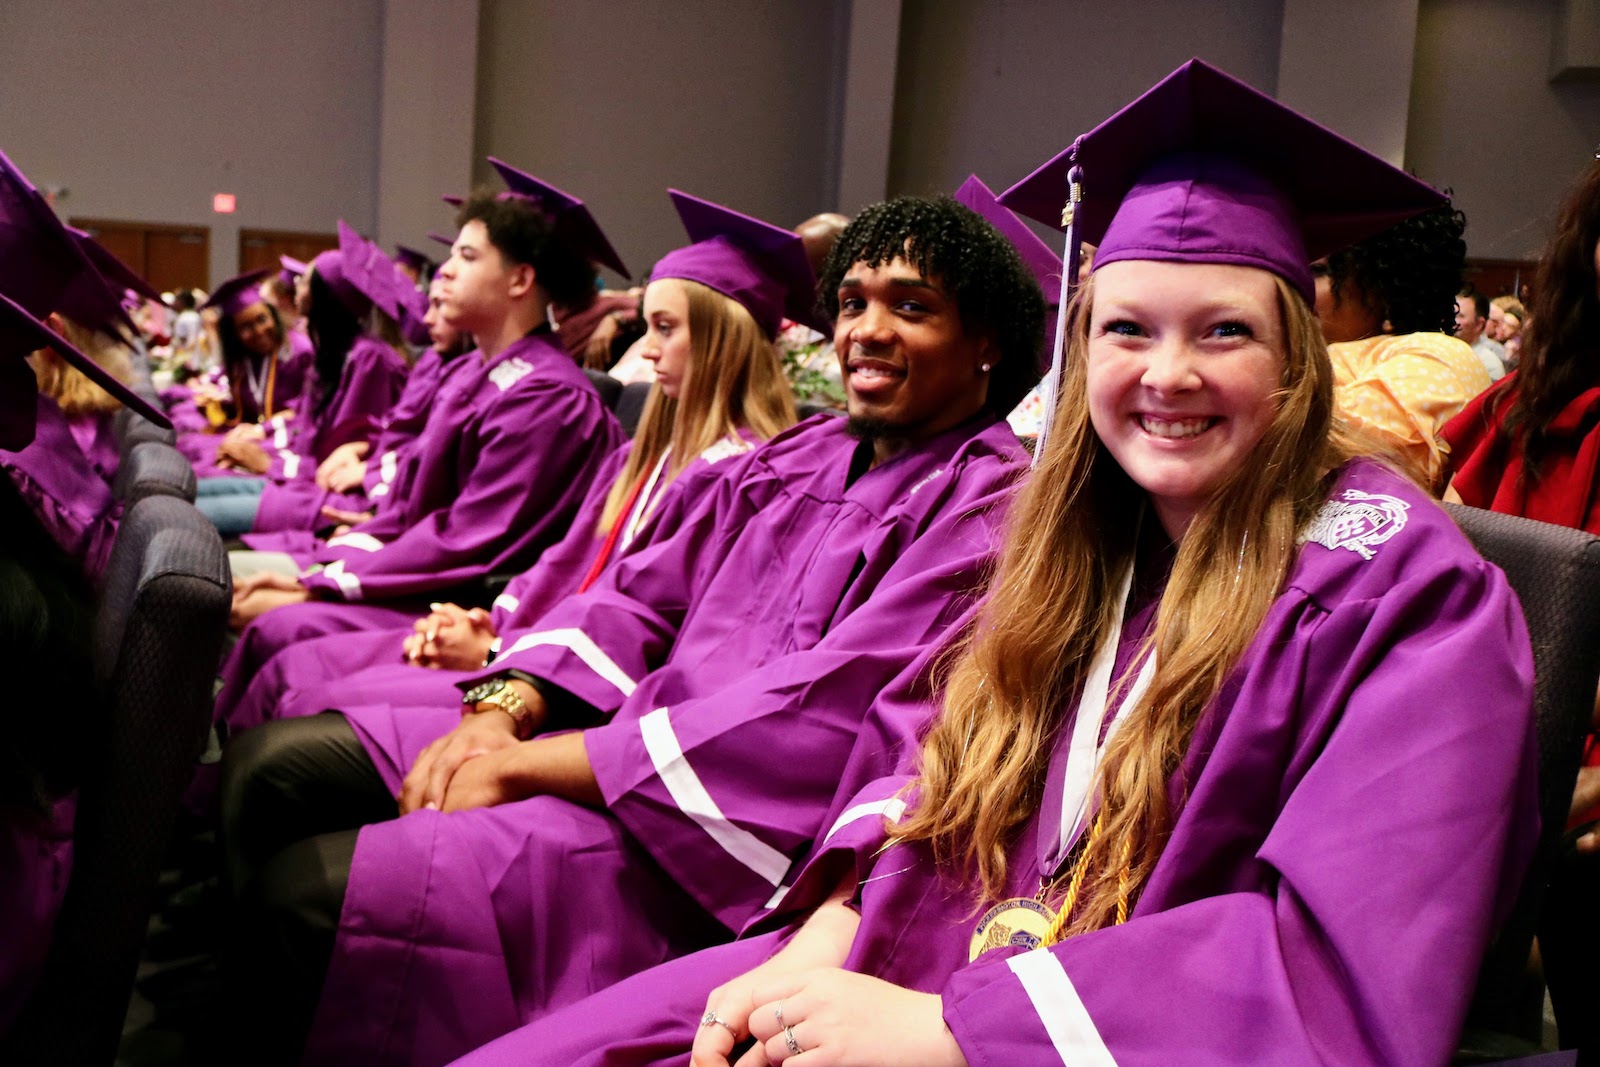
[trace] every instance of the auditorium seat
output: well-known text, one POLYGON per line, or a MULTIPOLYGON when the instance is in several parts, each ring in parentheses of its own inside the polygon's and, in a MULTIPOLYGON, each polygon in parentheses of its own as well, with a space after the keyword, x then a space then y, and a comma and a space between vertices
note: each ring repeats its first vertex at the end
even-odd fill
POLYGON ((650 389, 650 383, 643 382, 625 384, 619 392, 613 409, 625 433, 631 438, 635 433, 642 414, 644 404, 650 389))
POLYGON ((176 444, 176 434, 172 429, 160 427, 129 409, 125 408, 117 412, 113 424, 115 435, 123 455, 127 455, 134 445, 143 441, 159 441, 169 445, 176 444))
POLYGON ((623 389, 623 384, 605 372, 586 368, 584 372, 599 393, 606 406, 614 411, 623 389))
POLYGON ((181 795, 202 750, 211 710, 211 689, 232 597, 228 565, 217 530, 190 505, 171 496, 149 496, 130 507, 120 522, 96 619, 94 656, 103 704, 75 700, 56 711, 83 716, 83 772, 75 827, 73 871, 40 982, 0 1050, 0 1063, 36 1066, 113 1063, 161 860, 168 843, 181 795))
POLYGON ((1460 505, 1444 505, 1481 554, 1505 572, 1522 605, 1534 652, 1541 830, 1537 852, 1516 906, 1487 954, 1456 1062, 1480 1064, 1538 1052, 1542 1035, 1543 984, 1528 976, 1527 964, 1538 923, 1539 910, 1561 840, 1600 675, 1600 538, 1572 529, 1460 505))
POLYGON ((185 457, 170 445, 156 441, 139 441, 123 456, 113 483, 113 494, 128 507, 148 495, 164 495, 176 497, 190 503, 196 498, 197 482, 193 467, 185 457))

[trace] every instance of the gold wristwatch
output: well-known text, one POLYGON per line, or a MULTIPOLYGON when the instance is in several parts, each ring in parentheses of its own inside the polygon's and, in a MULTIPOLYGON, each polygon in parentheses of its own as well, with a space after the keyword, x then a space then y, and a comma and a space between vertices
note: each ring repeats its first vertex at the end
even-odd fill
POLYGON ((463 700, 465 714, 479 714, 494 711, 504 712, 512 719, 516 736, 520 740, 527 740, 535 731, 534 711, 511 686, 512 678, 503 676, 488 680, 466 691, 463 700))

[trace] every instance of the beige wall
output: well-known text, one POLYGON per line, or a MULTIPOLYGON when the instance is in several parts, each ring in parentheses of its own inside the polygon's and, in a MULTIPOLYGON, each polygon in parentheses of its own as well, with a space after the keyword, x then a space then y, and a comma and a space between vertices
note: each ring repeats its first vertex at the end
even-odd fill
POLYGON ((1548 234, 1557 204, 1568 185, 1591 161, 1600 136, 1600 81, 1551 84, 1548 79, 1557 4, 1554 0, 1421 0, 1406 164, 1427 181, 1454 187, 1457 202, 1467 215, 1469 255, 1480 258, 1522 258, 1535 256, 1548 234))
POLYGON ((427 238, 427 232, 449 230, 440 195, 461 193, 471 185, 479 16, 477 0, 385 0, 379 153, 375 170, 377 211, 375 238, 391 254, 396 244, 407 244, 439 260, 445 251, 427 238))
POLYGON ((1418 14, 1418 0, 1285 0, 1277 90, 1278 99, 1350 138, 1395 165, 1404 165, 1418 14))
POLYGON ((1196 54, 1269 92, 1275 88, 1283 0, 1234 0, 1214 3, 1177 0, 1113 3, 1097 0, 910 0, 904 5, 890 177, 892 191, 919 193, 953 190, 973 171, 998 190, 1016 181, 1179 64, 1196 54))
POLYGON ((0 146, 40 184, 68 187, 64 214, 211 225, 214 281, 234 269, 237 227, 327 231, 339 216, 392 245, 450 225, 436 194, 488 176, 480 156, 495 152, 588 198, 636 274, 683 239, 663 192, 672 184, 784 224, 833 206, 853 211, 881 192, 950 190, 972 170, 996 186, 1007 185, 1181 61, 1197 53, 1390 155, 1403 137, 1406 166, 1453 190, 1469 217, 1469 251, 1483 258, 1531 256, 1543 240, 1558 198, 1600 140, 1600 82, 1549 82, 1554 23, 1567 0, 1308 0, 747 0, 605 0, 577 8, 554 0, 139 0, 0 0, 0 146), (209 197, 219 190, 239 195, 237 215, 213 216, 209 197))
POLYGON ((64 215, 211 226, 212 281, 216 283, 236 270, 238 228, 331 231, 338 216, 369 232, 373 226, 383 0, 260 3, 250 0, 143 0, 131 4, 98 0, 4 0, 0 10, 0 148, 38 184, 65 186, 69 195, 57 205, 64 215), (232 215, 212 214, 212 193, 236 193, 239 211, 232 215))
MULTIPOLYGON (((496 155, 586 200, 636 278, 685 238, 664 191, 671 185, 788 227, 833 204, 835 106, 831 89, 843 51, 837 5, 826 0, 675 0, 671 4, 627 0, 575 6, 553 0, 482 0, 475 156, 496 155)), ((490 169, 478 162, 477 178, 490 181, 490 169)))

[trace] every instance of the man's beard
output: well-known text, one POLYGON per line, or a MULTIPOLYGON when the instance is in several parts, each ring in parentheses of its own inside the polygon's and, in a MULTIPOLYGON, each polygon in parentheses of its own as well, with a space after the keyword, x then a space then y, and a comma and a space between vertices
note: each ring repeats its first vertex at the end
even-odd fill
POLYGON ((851 414, 847 416, 845 432, 856 439, 867 442, 874 442, 880 440, 902 436, 902 428, 881 417, 851 414))

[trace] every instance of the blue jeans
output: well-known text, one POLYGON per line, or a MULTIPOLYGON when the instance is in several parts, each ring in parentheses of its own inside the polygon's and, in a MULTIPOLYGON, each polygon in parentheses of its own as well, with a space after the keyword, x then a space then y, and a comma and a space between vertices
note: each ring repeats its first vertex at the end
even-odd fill
POLYGON ((197 484, 195 505, 217 528, 223 537, 237 537, 250 532, 260 505, 260 498, 269 482, 262 478, 234 477, 201 478, 197 484))

